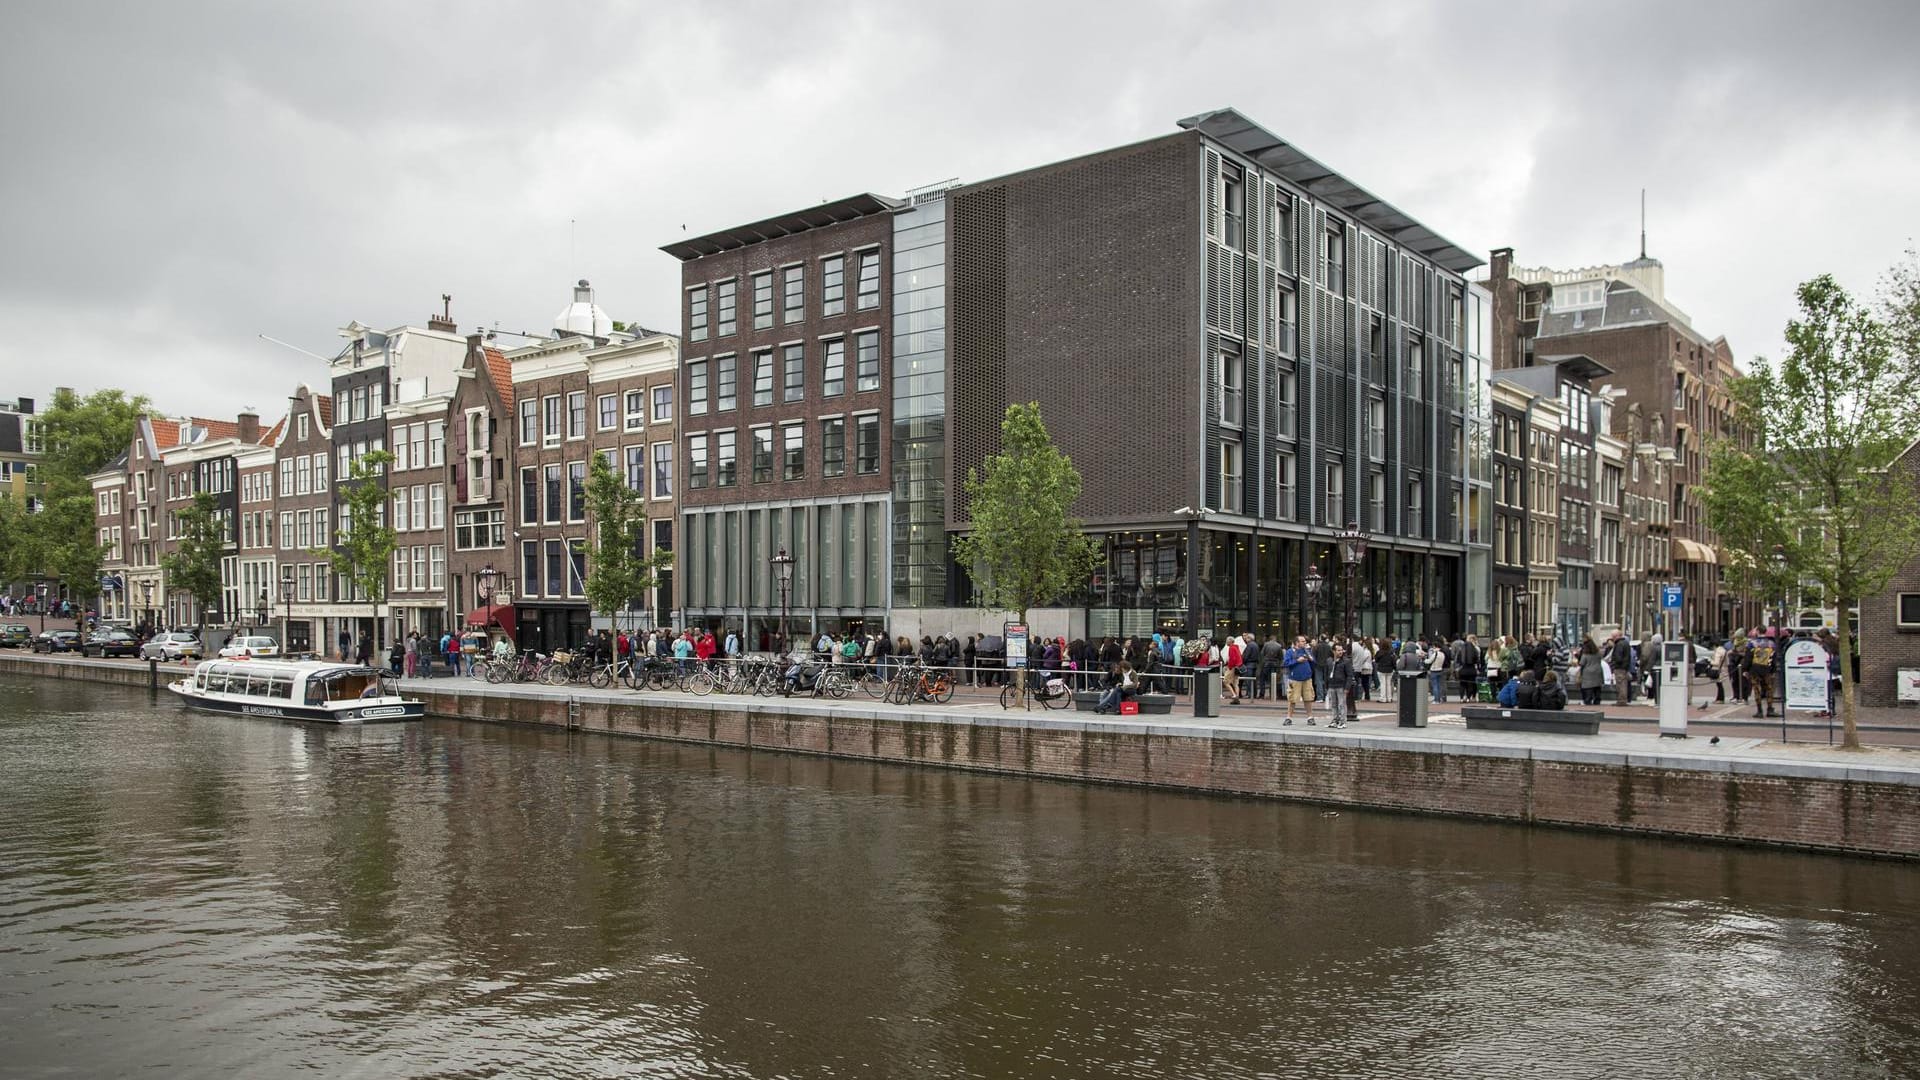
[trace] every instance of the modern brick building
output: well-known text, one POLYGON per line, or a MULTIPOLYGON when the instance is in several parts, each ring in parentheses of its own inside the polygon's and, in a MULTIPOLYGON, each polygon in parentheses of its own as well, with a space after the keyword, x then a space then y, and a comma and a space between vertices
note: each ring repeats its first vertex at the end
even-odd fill
POLYGON ((890 555, 890 453, 898 373, 893 369, 895 215, 905 204, 869 193, 672 243, 663 249, 682 261, 681 472, 678 572, 684 617, 691 624, 743 628, 749 648, 774 648, 783 606, 771 560, 783 548, 795 561, 789 605, 791 633, 885 627, 893 597, 890 555))
MULTIPOLYGON (((1485 444, 1484 311, 1461 276, 1481 260, 1237 112, 1228 109, 1183 120, 1179 133, 958 188, 947 193, 946 524, 953 533, 968 529, 963 478, 998 449, 998 425, 1008 403, 1034 401, 1086 480, 1076 511, 1106 545, 1106 565, 1083 599, 1086 634, 1140 634, 1161 628, 1287 632, 1337 623, 1345 601, 1334 534, 1356 522, 1372 541, 1354 584, 1358 627, 1365 632, 1408 634, 1487 628, 1493 598, 1481 587, 1467 594, 1469 555, 1478 545, 1482 582, 1491 517, 1490 471, 1469 478, 1467 446, 1485 444), (1326 612, 1305 611, 1301 581, 1312 564, 1331 580, 1326 612)), ((957 566, 946 599, 961 606, 970 590, 957 566)))

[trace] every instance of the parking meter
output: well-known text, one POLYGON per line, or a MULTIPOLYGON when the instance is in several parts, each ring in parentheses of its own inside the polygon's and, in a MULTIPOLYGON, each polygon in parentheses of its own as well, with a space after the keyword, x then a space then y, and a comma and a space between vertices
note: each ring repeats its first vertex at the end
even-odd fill
POLYGON ((1661 646, 1659 700, 1659 732, 1662 737, 1685 738, 1693 657, 1691 643, 1684 641, 1668 641, 1661 646))

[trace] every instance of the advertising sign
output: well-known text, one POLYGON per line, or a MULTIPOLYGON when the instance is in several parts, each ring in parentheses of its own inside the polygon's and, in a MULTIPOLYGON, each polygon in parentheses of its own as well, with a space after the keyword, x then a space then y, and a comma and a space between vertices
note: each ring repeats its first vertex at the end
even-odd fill
POLYGON ((1785 709, 1797 711, 1824 711, 1827 707, 1828 672, 1826 650, 1820 645, 1810 640, 1800 640, 1789 645, 1785 651, 1782 667, 1785 709))
POLYGON ((1025 668, 1027 664, 1028 630, 1027 626, 1008 623, 1004 627, 1005 649, 1005 663, 1008 668, 1025 668))

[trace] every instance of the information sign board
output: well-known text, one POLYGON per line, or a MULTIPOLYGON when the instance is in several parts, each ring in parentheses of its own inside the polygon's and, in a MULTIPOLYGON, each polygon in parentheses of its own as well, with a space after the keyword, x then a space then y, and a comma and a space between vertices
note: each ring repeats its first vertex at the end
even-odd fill
POLYGON ((1786 647, 1781 667, 1786 710, 1823 712, 1827 707, 1828 668, 1826 651, 1820 644, 1809 640, 1799 640, 1786 647))
POLYGON ((1008 668, 1025 668, 1027 664, 1028 638, 1028 628, 1024 625, 1007 623, 1004 627, 1005 649, 1005 663, 1008 668))

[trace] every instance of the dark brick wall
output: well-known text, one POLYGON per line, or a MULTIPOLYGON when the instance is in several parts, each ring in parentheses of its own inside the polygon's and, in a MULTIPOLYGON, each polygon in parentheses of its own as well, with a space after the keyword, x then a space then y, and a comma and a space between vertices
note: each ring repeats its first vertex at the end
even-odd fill
POLYGON ((950 195, 951 335, 950 365, 949 523, 965 524, 962 488, 967 471, 998 450, 998 425, 1006 403, 1038 401, 1056 443, 1073 458, 1085 481, 1076 512, 1094 526, 1165 520, 1170 508, 1200 498, 1200 412, 1205 368, 1200 256, 1204 234, 1198 135, 1182 133, 963 188, 950 195))

